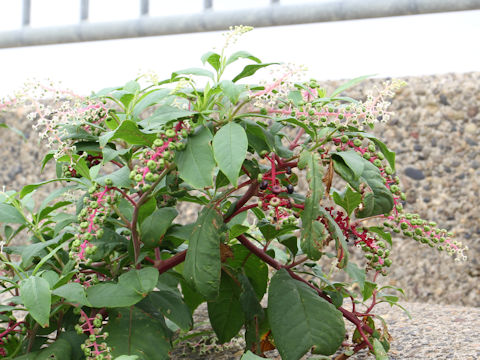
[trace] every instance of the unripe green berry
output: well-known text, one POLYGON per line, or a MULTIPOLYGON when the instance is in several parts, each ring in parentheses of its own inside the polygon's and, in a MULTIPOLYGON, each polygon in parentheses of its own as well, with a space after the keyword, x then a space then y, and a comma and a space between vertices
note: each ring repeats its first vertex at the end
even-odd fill
POLYGON ((353 142, 356 147, 360 147, 362 145, 362 141, 359 139, 355 139, 353 142))
POLYGON ((138 182, 142 181, 143 178, 141 174, 136 174, 134 179, 137 183, 138 182))
POLYGON ((165 131, 165 135, 169 138, 172 138, 176 136, 176 134, 175 130, 171 129, 169 129, 165 131))
POLYGON ((368 146, 368 150, 373 153, 377 150, 376 149, 375 145, 371 144, 369 145, 368 146))
POLYGON ((152 182, 154 181, 154 177, 153 173, 150 172, 146 174, 145 178, 147 181, 152 182))
POLYGON ((105 185, 107 186, 111 186, 113 185, 113 181, 109 178, 106 178, 105 181, 105 185))
POLYGON ((346 135, 343 135, 341 138, 341 142, 343 143, 347 143, 349 139, 350 138, 346 135))
POLYGON ((390 259, 385 259, 384 262, 385 266, 390 267, 392 263, 392 260, 390 259))
POLYGON ((367 160, 369 160, 371 158, 371 154, 369 152, 365 152, 363 155, 363 158, 367 160))

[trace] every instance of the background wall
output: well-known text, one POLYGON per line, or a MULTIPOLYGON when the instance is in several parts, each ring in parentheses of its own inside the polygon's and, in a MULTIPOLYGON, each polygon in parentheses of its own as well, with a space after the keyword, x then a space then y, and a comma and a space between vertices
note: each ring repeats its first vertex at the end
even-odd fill
MULTIPOLYGON (((401 184, 407 195, 406 211, 419 213, 423 217, 455 232, 458 240, 468 244, 469 249, 467 263, 456 263, 437 251, 421 245, 410 239, 399 237, 395 239, 391 257, 393 261, 392 272, 384 281, 404 288, 410 301, 416 301, 467 305, 480 307, 480 218, 476 201, 480 190, 480 73, 450 74, 404 78, 409 85, 402 89, 392 101, 392 109, 396 114, 390 122, 377 130, 390 148, 397 152, 397 172, 401 179, 401 184)), ((18 109, 14 112, 0 114, 0 122, 5 122, 22 130, 28 138, 28 143, 22 142, 21 138, 6 130, 0 129, 0 151, 2 162, 0 169, 0 187, 19 190, 26 184, 38 182, 56 176, 53 167, 48 165, 44 172, 40 173, 39 163, 48 150, 41 144, 22 110, 18 109)), ((347 91, 352 98, 361 98, 376 85, 381 86, 382 79, 371 79, 347 91)), ((341 81, 330 81, 323 84, 330 90, 339 85, 341 81)), ((42 191, 48 192, 49 188, 45 187, 42 191)))

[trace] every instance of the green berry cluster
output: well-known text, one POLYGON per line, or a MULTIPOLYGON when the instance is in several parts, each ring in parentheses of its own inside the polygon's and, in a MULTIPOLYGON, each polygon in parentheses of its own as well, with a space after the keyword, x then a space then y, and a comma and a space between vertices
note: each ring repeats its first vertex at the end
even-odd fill
POLYGON ((376 247, 363 245, 362 250, 364 251, 366 260, 368 261, 367 266, 382 273, 382 275, 386 275, 386 269, 392 265, 392 260, 389 258, 390 254, 390 249, 386 248, 386 245, 384 241, 376 241, 375 243, 376 247))
POLYGON ((445 229, 438 228, 436 222, 429 222, 421 218, 418 214, 406 213, 404 214, 400 214, 394 218, 389 218, 390 222, 385 222, 384 225, 388 227, 395 233, 403 233, 403 235, 411 238, 418 242, 428 245, 432 248, 436 248, 440 251, 444 251, 449 255, 458 254, 457 260, 467 260, 463 253, 468 248, 462 248, 462 243, 452 239, 454 234, 445 229))
POLYGON ((139 157, 140 164, 136 165, 130 173, 130 179, 136 182, 143 191, 147 191, 159 178, 161 173, 170 163, 173 159, 176 151, 183 151, 186 147, 186 138, 193 132, 186 128, 182 120, 174 128, 172 123, 166 125, 166 129, 159 132, 151 147, 143 150, 139 157))
POLYGON ((79 232, 75 235, 73 240, 70 245, 71 247, 69 255, 72 258, 78 258, 79 260, 89 262, 88 256, 94 254, 96 250, 96 246, 91 244, 92 240, 101 238, 104 234, 103 223, 111 211, 112 205, 116 203, 120 198, 118 194, 113 192, 112 181, 107 178, 103 187, 95 182, 88 190, 89 196, 84 197, 84 207, 77 215, 79 232))
POLYGON ((79 335, 86 334, 89 336, 81 346, 81 349, 86 357, 87 360, 112 360, 111 349, 104 341, 98 344, 98 339, 104 340, 110 335, 106 332, 101 333, 104 325, 104 321, 101 314, 96 314, 94 318, 89 318, 81 309, 77 308, 75 310, 81 314, 79 321, 80 323, 75 326, 75 330, 79 335))

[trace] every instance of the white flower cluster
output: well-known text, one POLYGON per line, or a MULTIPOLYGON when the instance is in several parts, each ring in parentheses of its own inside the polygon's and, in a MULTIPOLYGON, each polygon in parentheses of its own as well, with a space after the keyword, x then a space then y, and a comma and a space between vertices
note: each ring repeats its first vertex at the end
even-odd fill
POLYGON ((228 32, 222 34, 225 38, 225 42, 223 48, 223 50, 232 45, 236 43, 239 37, 248 32, 254 29, 250 26, 239 25, 237 26, 232 26, 230 27, 228 32))
POLYGON ((268 80, 260 80, 259 85, 263 86, 264 90, 253 92, 249 95, 254 99, 253 105, 258 108, 268 107, 269 108, 273 107, 283 99, 287 99, 290 92, 296 89, 294 85, 304 79, 307 68, 304 66, 291 63, 287 63, 271 67, 270 70, 268 80))

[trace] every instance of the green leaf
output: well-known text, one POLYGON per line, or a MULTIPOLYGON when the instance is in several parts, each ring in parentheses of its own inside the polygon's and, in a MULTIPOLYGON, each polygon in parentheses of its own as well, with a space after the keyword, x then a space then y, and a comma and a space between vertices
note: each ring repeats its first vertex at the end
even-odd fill
POLYGON ((158 128, 171 121, 174 120, 190 116, 196 113, 191 111, 186 110, 176 107, 168 105, 163 105, 156 109, 153 115, 137 123, 143 127, 143 128, 148 129, 158 128))
POLYGON ((389 213, 392 209, 394 204, 392 195, 390 191, 385 185, 379 169, 369 161, 365 159, 356 152, 352 150, 353 151, 339 152, 332 154, 332 159, 334 162, 334 167, 336 172, 355 189, 359 191, 359 183, 362 182, 368 185, 371 191, 364 196, 363 201, 364 208, 355 215, 359 218, 362 218, 389 213))
POLYGON ((309 190, 305 203, 304 210, 301 215, 302 223, 301 239, 302 237, 301 247, 303 252, 308 255, 311 260, 318 260, 322 254, 321 250, 323 246, 322 243, 327 234, 326 234, 324 225, 317 221, 319 214, 320 201, 323 195, 323 188, 322 177, 323 173, 318 154, 309 152, 305 149, 301 156, 302 161, 308 169, 307 174, 307 179, 309 190))
POLYGON ((361 82, 370 77, 374 76, 376 74, 369 74, 371 75, 366 75, 355 78, 342 85, 333 91, 333 92, 330 96, 330 97, 334 97, 342 92, 347 89, 361 82))
POLYGON ((244 58, 252 60, 256 62, 257 63, 261 63, 261 60, 254 56, 249 53, 250 52, 244 51, 237 51, 229 57, 226 63, 226 65, 228 65, 232 63, 241 58, 244 58))
POLYGON ((377 285, 376 283, 368 281, 365 281, 364 286, 362 293, 363 297, 363 301, 365 301, 369 299, 372 295, 374 290, 376 289, 377 285))
POLYGON ((253 64, 245 66, 244 69, 231 81, 235 82, 243 78, 251 76, 257 72, 259 69, 272 65, 277 64, 279 63, 260 63, 258 64, 253 64))
POLYGON ((213 139, 213 148, 214 156, 221 170, 236 188, 241 167, 245 159, 248 145, 248 139, 244 129, 238 124, 231 122, 221 128, 215 135, 213 139))
POLYGON ((387 353, 383 347, 382 343, 377 339, 375 338, 373 338, 373 348, 376 359, 377 360, 389 360, 387 353))
POLYGON ((90 180, 91 180, 90 175, 89 169, 84 158, 83 157, 79 157, 77 161, 74 167, 74 168, 78 173, 80 175, 90 180))
POLYGON ((20 282, 20 293, 24 306, 28 310, 30 315, 44 328, 49 326, 51 299, 50 287, 48 281, 38 276, 30 276, 30 277, 20 282))
POLYGON ((27 222, 23 216, 14 206, 7 204, 0 204, 0 224, 2 223, 6 224, 8 223, 23 224, 27 224, 27 222))
POLYGON ((146 108, 150 107, 159 103, 159 101, 165 98, 170 94, 171 90, 169 89, 155 89, 148 93, 143 96, 139 102, 135 105, 132 113, 137 118, 146 108))
POLYGON ((205 69, 199 68, 190 68, 186 69, 173 72, 171 78, 172 80, 176 79, 179 75, 191 75, 207 77, 211 78, 212 80, 214 79, 214 75, 212 72, 205 69))
POLYGON ((239 84, 235 84, 230 80, 224 80, 219 83, 219 85, 223 92, 229 99, 234 106, 238 103, 241 93, 245 91, 246 87, 243 85, 239 84))
POLYGON ((222 273, 219 292, 219 296, 214 300, 208 302, 208 312, 211 325, 221 343, 227 342, 237 335, 243 324, 244 320, 244 316, 239 298, 240 292, 240 288, 231 277, 223 273, 222 273))
POLYGON ((265 150, 269 152, 273 150, 274 144, 274 138, 272 134, 264 129, 264 128, 253 122, 248 120, 245 120, 241 123, 244 128, 246 132, 248 139, 249 146, 250 146, 259 154, 265 150))
POLYGON ((155 210, 152 214, 145 219, 141 225, 141 240, 144 245, 148 248, 153 248, 159 246, 160 241, 161 237, 165 234, 175 218, 178 214, 177 210, 173 208, 166 207, 155 210))
POLYGON ((257 355, 256 355, 249 350, 242 356, 240 360, 263 360, 266 358, 261 357, 257 355))
POLYGON ((130 173, 130 169, 126 166, 123 167, 111 173, 98 178, 96 180, 97 183, 103 186, 105 186, 105 180, 108 179, 112 180, 113 186, 121 188, 129 188, 132 182, 129 177, 130 173))
POLYGON ((190 310, 183 300, 177 289, 173 289, 162 286, 159 291, 152 292, 143 300, 137 306, 145 310, 148 309, 159 311, 167 318, 179 326, 182 330, 187 331, 192 327, 193 321, 190 310))
POLYGON ((152 196, 144 203, 140 206, 138 213, 138 218, 137 222, 140 226, 141 225, 145 219, 151 215, 156 209, 157 203, 155 197, 152 196))
POLYGON ((132 81, 127 82, 124 86, 123 89, 128 92, 134 94, 140 91, 140 86, 138 83, 138 82, 132 80, 132 81))
POLYGON ((152 267, 149 267, 138 270, 131 270, 121 275, 117 284, 113 283, 102 283, 91 286, 86 290, 88 300, 93 306, 98 308, 105 307, 113 308, 114 307, 124 307, 133 305, 139 302, 151 292, 156 286, 158 279, 158 271, 152 267))
POLYGON ((253 287, 248 277, 244 273, 240 273, 236 276, 241 285, 241 291, 239 296, 239 300, 244 314, 247 321, 254 321, 255 317, 260 320, 264 319, 265 314, 253 287))
POLYGON ((36 355, 35 360, 64 359, 72 359, 72 346, 67 340, 58 338, 55 342, 51 344, 46 348, 42 350, 36 355))
POLYGON ((203 296, 208 299, 213 299, 217 297, 219 291, 221 270, 220 247, 220 235, 222 230, 223 220, 222 216, 213 208, 207 206, 202 209, 194 225, 192 233, 190 237, 188 250, 187 251, 183 274, 186 281, 192 286, 203 296))
POLYGON ((199 131, 194 135, 189 137, 185 150, 176 153, 175 162, 178 167, 180 177, 185 181, 197 189, 201 189, 208 186, 213 186, 213 171, 215 167, 215 161, 212 149, 210 145, 211 135, 208 129, 202 126, 199 131))
POLYGON ((298 360, 314 346, 319 354, 332 355, 341 345, 345 335, 345 327, 341 312, 321 297, 305 284, 291 278, 286 269, 281 269, 272 277, 268 293, 268 316, 276 346, 283 360, 298 360))
POLYGON ((108 142, 116 139, 120 139, 132 145, 140 145, 151 146, 156 138, 156 134, 148 134, 144 133, 140 130, 135 122, 127 120, 125 120, 114 130, 106 133, 99 138, 99 143, 101 147, 105 147, 108 142))
POLYGON ((360 269, 355 263, 351 262, 349 262, 344 269, 347 274, 356 282, 357 282, 359 286, 361 291, 363 292, 364 286, 365 285, 366 273, 364 269, 360 269))
POLYGON ((137 360, 140 358, 136 355, 130 356, 125 355, 121 355, 121 356, 115 358, 114 360, 137 360))
POLYGON ((4 123, 0 123, 0 128, 6 128, 14 132, 18 135, 22 137, 25 142, 27 140, 24 134, 19 130, 4 123))
POLYGON ((321 206, 319 209, 320 214, 326 221, 328 225, 328 230, 331 236, 334 238, 337 252, 343 251, 343 256, 338 265, 339 268, 343 268, 347 265, 349 256, 348 247, 345 237, 342 231, 339 226, 329 213, 321 206))
POLYGON ((191 286, 184 280, 180 281, 183 296, 186 304, 189 308, 191 313, 193 313, 198 306, 204 302, 205 302, 205 298, 200 294, 191 286))
POLYGON ((91 307, 91 305, 88 301, 86 295, 85 290, 81 284, 77 283, 68 283, 58 288, 53 290, 52 293, 63 298, 67 301, 84 306, 88 306, 91 307))
POLYGON ((391 234, 384 231, 383 228, 375 226, 373 226, 368 228, 368 231, 374 233, 378 234, 381 238, 388 242, 391 247, 393 245, 392 241, 392 237, 391 234))
POLYGON ((343 161, 347 165, 354 175, 353 179, 355 180, 359 179, 362 174, 363 174, 366 160, 361 157, 357 152, 352 150, 353 151, 344 151, 332 153, 332 160, 338 161, 339 156, 343 161))
POLYGON ((346 132, 343 134, 351 136, 356 136, 360 135, 373 141, 383 154, 388 162, 391 168, 395 171, 395 152, 389 150, 387 146, 380 140, 374 135, 372 134, 361 132, 346 132))
POLYGON ((249 228, 250 227, 239 224, 236 224, 232 226, 229 231, 229 238, 230 240, 233 239, 249 230, 249 228))
POLYGON ((220 55, 216 53, 210 51, 201 56, 201 60, 204 65, 207 61, 217 72, 219 69, 221 64, 220 59, 220 55))
POLYGON ((165 360, 170 359, 169 352, 171 348, 169 335, 164 322, 162 315, 156 312, 143 310, 136 306, 128 308, 122 308, 114 310, 109 310, 109 324, 105 326, 104 331, 109 333, 108 344, 112 349, 112 356, 130 355, 134 355, 138 356, 138 360, 165 360))
POLYGON ((332 196, 335 203, 343 208, 346 212, 349 217, 352 212, 362 202, 362 197, 360 193, 354 191, 348 186, 346 186, 346 190, 341 193, 334 191, 332 196))
POLYGON ((46 255, 44 249, 49 246, 58 244, 62 239, 62 237, 58 237, 53 239, 43 242, 31 244, 25 247, 22 251, 22 266, 27 267, 31 265, 33 258, 37 256, 41 257, 46 255))
POLYGON ((258 299, 261 299, 266 292, 268 280, 268 268, 266 264, 256 256, 252 256, 250 251, 241 245, 237 244, 231 247, 234 255, 233 259, 229 258, 226 263, 233 268, 237 270, 245 273, 254 289, 258 299))
POLYGON ((328 234, 324 226, 321 222, 317 221, 312 221, 310 222, 306 222, 306 225, 302 228, 302 232, 303 240, 300 245, 302 250, 310 259, 314 260, 318 260, 322 255, 323 242, 328 234))
POLYGON ((294 91, 290 91, 288 95, 288 99, 289 99, 292 101, 295 106, 299 106, 300 103, 303 103, 303 97, 300 91, 298 90, 292 90, 294 91))

